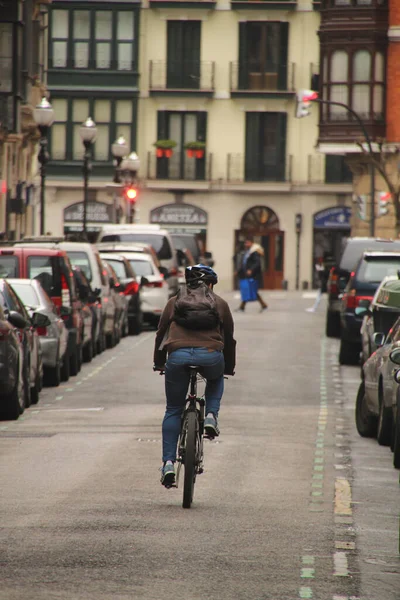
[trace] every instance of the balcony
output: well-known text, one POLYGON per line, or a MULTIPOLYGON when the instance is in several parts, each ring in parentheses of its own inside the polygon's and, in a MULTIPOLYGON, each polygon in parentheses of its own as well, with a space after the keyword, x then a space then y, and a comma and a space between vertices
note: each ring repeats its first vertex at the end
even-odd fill
POLYGON ((212 153, 205 153, 204 158, 192 158, 187 156, 186 152, 182 152, 174 151, 170 158, 163 157, 158 159, 153 151, 148 153, 147 158, 147 180, 158 180, 190 182, 200 182, 211 181, 212 177, 212 153))
POLYGON ((280 165, 254 164, 246 164, 246 158, 244 154, 231 153, 227 155, 227 183, 237 183, 250 182, 290 183, 292 180, 292 162, 293 158, 291 154, 287 158, 286 164, 280 165))
POLYGON ((171 96, 192 95, 213 96, 215 85, 215 65, 214 61, 181 61, 177 62, 152 60, 149 65, 149 83, 150 95, 167 95, 171 96))
POLYGON ((236 61, 230 63, 230 88, 232 97, 256 97, 265 96, 279 98, 287 96, 291 96, 295 94, 295 63, 267 66, 265 70, 261 70, 259 65, 249 62, 236 61))
POLYGON ((234 10, 250 10, 248 9, 261 10, 265 9, 268 10, 295 10, 297 6, 297 0, 231 0, 231 8, 234 10))
POLYGON ((92 88, 100 87, 115 88, 121 87, 135 90, 134 89, 138 88, 138 77, 137 66, 134 61, 124 59, 118 60, 90 59, 86 56, 81 57, 68 57, 66 61, 58 60, 55 58, 49 58, 48 69, 48 85, 53 88, 60 86, 62 90, 67 86, 82 86, 92 88))
POLYGON ((175 9, 173 8, 182 9, 192 9, 190 8, 199 9, 214 9, 216 4, 216 0, 150 0, 150 8, 162 8, 175 9))

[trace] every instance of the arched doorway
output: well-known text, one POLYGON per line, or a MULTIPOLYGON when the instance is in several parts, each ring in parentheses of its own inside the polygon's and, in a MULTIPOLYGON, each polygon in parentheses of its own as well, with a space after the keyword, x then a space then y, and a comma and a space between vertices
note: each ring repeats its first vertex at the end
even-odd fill
POLYGON ((284 257, 284 232, 280 230, 279 220, 275 212, 266 206, 254 206, 245 212, 241 220, 241 229, 235 231, 235 253, 239 250, 247 235, 251 235, 254 239, 254 242, 260 244, 264 251, 264 255, 262 263, 263 267, 263 285, 264 289, 282 289, 284 257))

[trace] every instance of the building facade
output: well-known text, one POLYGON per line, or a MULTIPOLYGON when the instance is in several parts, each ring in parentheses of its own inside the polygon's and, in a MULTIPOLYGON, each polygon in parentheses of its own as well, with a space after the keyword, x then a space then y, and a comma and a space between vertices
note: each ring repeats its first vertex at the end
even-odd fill
POLYGON ((0 7, 0 232, 2 239, 16 239, 34 231, 37 212, 35 208, 38 190, 37 171, 37 145, 39 134, 33 115, 34 108, 46 94, 47 30, 47 9, 52 0, 2 0, 0 7))
POLYGON ((70 206, 82 202, 82 144, 79 138, 79 126, 89 114, 97 124, 98 134, 94 150, 90 188, 93 205, 93 230, 96 226, 96 206, 104 222, 112 212, 103 208, 113 202, 110 191, 113 174, 111 144, 121 133, 141 160, 140 177, 141 187, 136 207, 136 220, 163 224, 170 229, 195 231, 208 250, 213 252, 222 288, 233 289, 233 254, 246 235, 251 233, 264 249, 264 286, 268 289, 281 288, 285 281, 291 289, 312 284, 314 259, 337 248, 342 235, 349 234, 349 215, 352 193, 351 176, 341 155, 323 155, 315 149, 318 137, 318 112, 314 106, 309 117, 296 120, 296 91, 318 83, 319 65, 319 3, 306 0, 214 0, 145 0, 141 6, 132 2, 53 0, 49 35, 49 86, 56 119, 51 132, 51 157, 47 190, 48 229, 55 235, 69 230, 70 206), (162 153, 154 146, 167 139, 173 142, 172 152, 162 153), (197 146, 198 152, 190 151, 186 145, 197 146))

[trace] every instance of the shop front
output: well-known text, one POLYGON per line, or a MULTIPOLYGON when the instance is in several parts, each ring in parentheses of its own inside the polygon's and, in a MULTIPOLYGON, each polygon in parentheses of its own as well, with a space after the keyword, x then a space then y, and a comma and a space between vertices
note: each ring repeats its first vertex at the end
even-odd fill
POLYGON ((351 230, 350 226, 351 208, 346 206, 335 206, 315 213, 313 217, 313 287, 317 287, 316 274, 314 266, 318 262, 329 256, 329 260, 335 263, 339 261, 344 239, 350 236, 351 230))
POLYGON ((206 211, 197 206, 185 203, 172 203, 170 204, 165 204, 155 208, 150 211, 150 223, 159 225, 172 233, 179 234, 194 234, 199 242, 203 254, 207 249, 207 231, 208 215, 206 211))
MULTIPOLYGON (((254 206, 245 212, 241 220, 240 229, 235 231, 235 254, 240 251, 247 236, 251 236, 255 242, 261 246, 263 277, 263 289, 281 289, 284 276, 284 232, 280 230, 280 225, 278 217, 274 211, 266 206, 254 206)), ((234 286, 237 287, 237 281, 234 286)))
MULTIPOLYGON (((102 225, 113 222, 113 209, 112 205, 101 202, 88 202, 87 207, 87 235, 90 242, 94 243, 102 225)), ((84 202, 78 202, 66 207, 63 212, 64 218, 64 233, 68 239, 83 232, 83 222, 84 202)))

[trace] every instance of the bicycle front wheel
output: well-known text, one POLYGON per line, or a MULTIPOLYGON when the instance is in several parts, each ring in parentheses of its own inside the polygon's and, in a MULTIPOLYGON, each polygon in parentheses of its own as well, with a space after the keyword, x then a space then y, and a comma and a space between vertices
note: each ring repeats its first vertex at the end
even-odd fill
POLYGON ((190 508, 193 500, 196 469, 196 436, 197 422, 196 413, 193 411, 188 411, 186 418, 186 438, 184 460, 184 474, 183 497, 183 508, 190 508))

